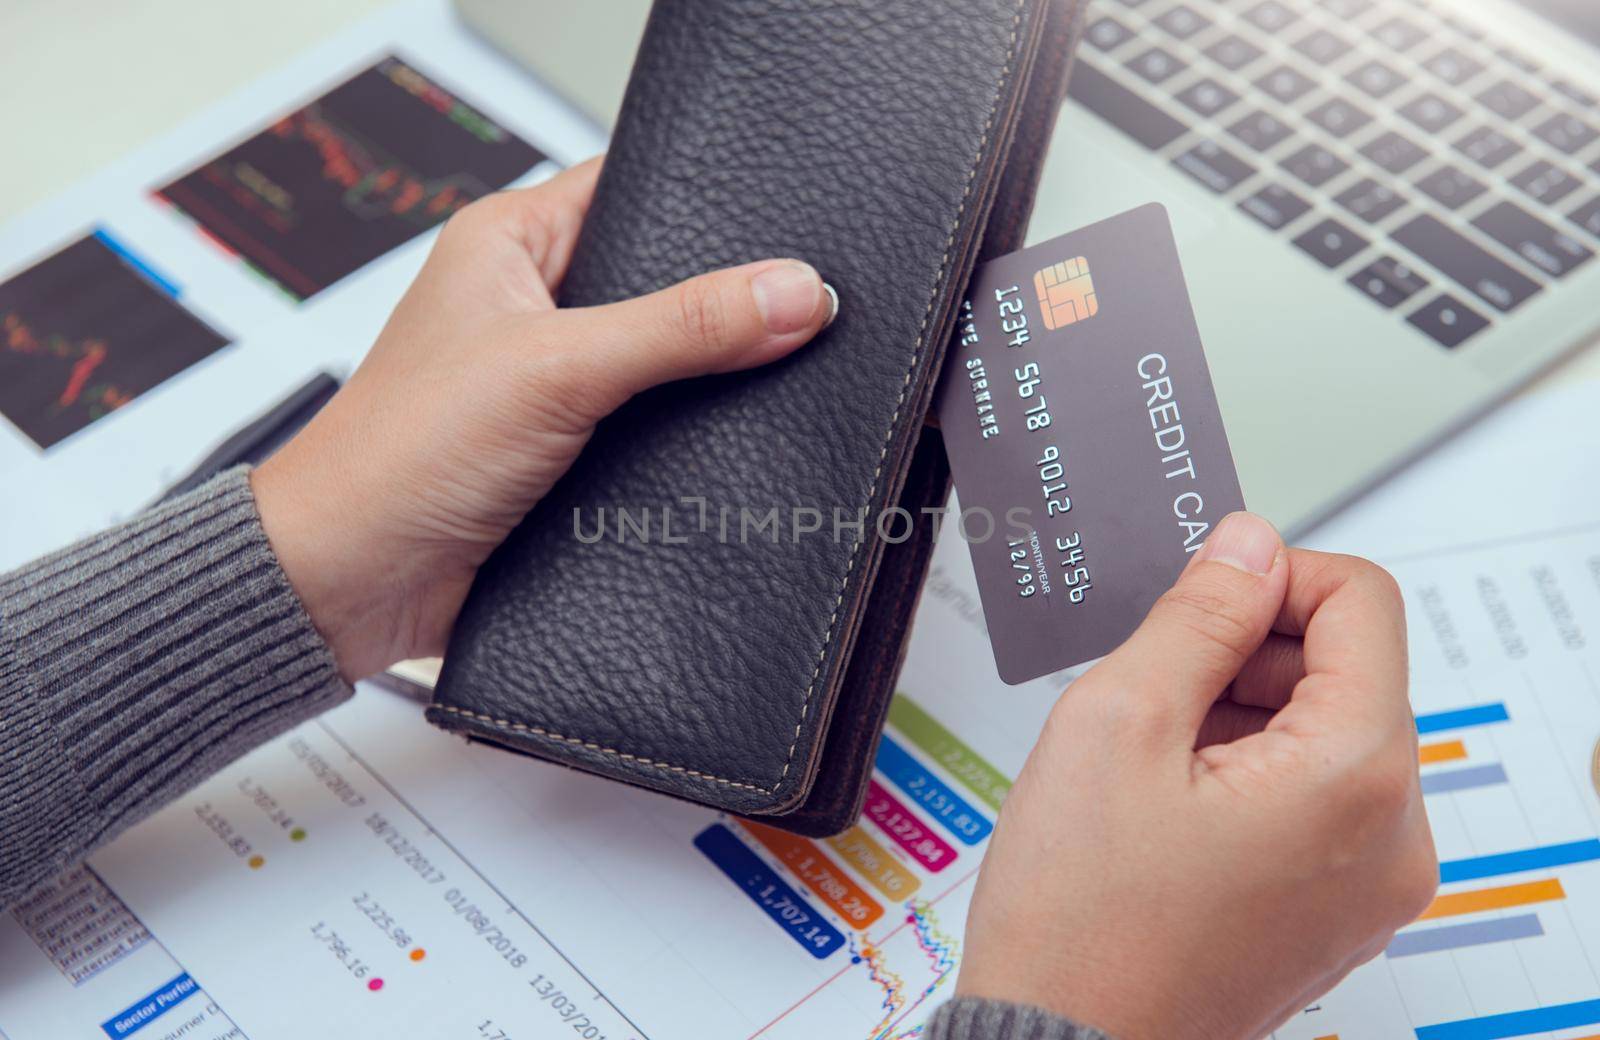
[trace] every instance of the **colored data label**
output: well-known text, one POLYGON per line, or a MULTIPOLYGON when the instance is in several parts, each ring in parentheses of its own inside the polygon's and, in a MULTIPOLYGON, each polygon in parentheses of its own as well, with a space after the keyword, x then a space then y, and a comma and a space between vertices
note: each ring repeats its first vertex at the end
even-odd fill
POLYGON ((900 901, 910 898, 920 887, 921 882, 915 875, 901 867, 893 855, 870 836, 858 823, 842 834, 826 839, 828 845, 880 892, 891 900, 900 901))
POLYGON ((1419 746, 1419 764, 1424 765, 1460 760, 1466 758, 1467 754, 1463 741, 1458 740, 1449 741, 1423 745, 1419 746))
POLYGON ((921 807, 966 845, 973 845, 988 837, 993 828, 991 821, 974 808, 888 736, 884 735, 881 739, 876 762, 878 769, 916 804, 921 807))
POLYGON ((913 701, 903 695, 896 695, 891 702, 889 721, 909 740, 971 791, 978 799, 995 811, 999 811, 1004 798, 1011 788, 1011 780, 913 701))
POLYGON ((1426 734, 1444 730, 1479 726, 1509 721, 1509 715, 1503 703, 1496 702, 1472 707, 1415 716, 1415 722, 1419 734, 1426 734))
POLYGON ((1576 841, 1463 859, 1444 861, 1440 864, 1440 883, 1449 883, 1534 870, 1539 870, 1585 862, 1600 860, 1600 839, 1583 839, 1576 841))
POLYGON ((808 952, 818 959, 826 958, 844 945, 844 936, 828 922, 754 853, 723 825, 714 823, 694 839, 695 846, 756 903, 758 907, 808 952))
POLYGON ((102 1031, 113 1040, 134 1034, 189 998, 199 991, 199 987, 187 973, 183 973, 129 1006, 101 1024, 102 1031))
POLYGON ((1542 880, 1478 890, 1451 893, 1437 896, 1427 909, 1418 917, 1418 921, 1496 910, 1564 899, 1565 892, 1559 880, 1552 878, 1542 880))
POLYGON ((883 907, 825 855, 821 848, 809 840, 768 826, 750 821, 739 822, 786 867, 842 918, 856 929, 865 929, 879 919, 884 912, 883 907))
POLYGON ((926 828, 917 817, 874 779, 870 781, 863 817, 872 821, 917 862, 931 872, 941 871, 957 858, 954 848, 926 828))

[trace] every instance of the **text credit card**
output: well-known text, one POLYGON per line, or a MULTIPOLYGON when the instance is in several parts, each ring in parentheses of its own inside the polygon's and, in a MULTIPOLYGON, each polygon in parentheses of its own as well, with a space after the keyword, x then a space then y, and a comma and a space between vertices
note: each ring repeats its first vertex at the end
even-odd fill
POLYGON ((935 402, 961 506, 960 536, 968 540, 999 674, 1007 683, 1020 683, 1103 655, 1125 640, 1222 518, 1244 505, 1166 210, 1154 203, 992 261, 976 272, 935 402))

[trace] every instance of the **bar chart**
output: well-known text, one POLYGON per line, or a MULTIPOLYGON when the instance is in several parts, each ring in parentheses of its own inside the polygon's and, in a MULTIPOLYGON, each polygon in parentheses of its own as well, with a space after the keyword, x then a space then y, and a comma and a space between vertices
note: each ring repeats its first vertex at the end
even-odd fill
POLYGON ((1600 671, 1585 634, 1600 625, 1600 587, 1593 579, 1600 541, 1589 531, 1422 559, 1395 567, 1412 609, 1413 693, 1423 794, 1440 858, 1439 894, 1417 921, 1397 934, 1383 953, 1282 1029, 1284 1040, 1408 1036, 1423 1040, 1494 1040, 1538 1036, 1577 1040, 1600 1036, 1600 808, 1587 766, 1600 730, 1600 671))

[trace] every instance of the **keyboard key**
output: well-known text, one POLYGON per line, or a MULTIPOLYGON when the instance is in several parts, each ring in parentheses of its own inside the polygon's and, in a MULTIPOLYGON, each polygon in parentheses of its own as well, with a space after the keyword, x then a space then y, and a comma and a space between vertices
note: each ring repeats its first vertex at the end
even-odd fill
POLYGON ((1501 311, 1509 312, 1539 291, 1539 285, 1489 254, 1464 236, 1428 213, 1412 219, 1390 234, 1391 238, 1501 311))
POLYGON ((1563 277, 1595 255, 1575 238, 1550 226, 1508 201, 1501 201, 1472 221, 1477 228, 1533 265, 1555 277, 1563 277))
POLYGON ((1107 16, 1098 19, 1085 30, 1085 37, 1090 44, 1102 51, 1111 51, 1134 36, 1133 32, 1126 25, 1112 17, 1107 16))
POLYGON ((1294 49, 1315 63, 1325 65, 1338 60, 1352 49, 1352 45, 1342 37, 1326 29, 1317 29, 1304 37, 1294 44, 1294 49))
POLYGON ((1565 198, 1580 187, 1582 182, 1574 176, 1544 160, 1538 160, 1526 167, 1511 178, 1511 183, 1540 203, 1551 205, 1565 198))
POLYGON ((1501 80, 1478 94, 1476 99, 1496 114, 1507 120, 1516 120, 1538 106, 1540 102, 1536 96, 1517 84, 1507 80, 1501 80))
POLYGON ((1321 6, 1336 19, 1342 21, 1348 21, 1360 16, 1373 6, 1372 0, 1319 0, 1321 6))
POLYGON ((1405 82, 1404 78, 1391 67, 1374 59, 1358 67, 1347 76, 1347 80, 1372 97, 1378 98, 1384 97, 1405 82))
POLYGON ((1456 150, 1485 169, 1494 169, 1522 150, 1521 146, 1493 127, 1482 126, 1465 135, 1455 143, 1456 150))
POLYGON ((1265 151, 1269 150, 1290 136, 1292 131, 1276 117, 1264 110, 1257 110, 1232 124, 1228 129, 1233 136, 1257 151, 1265 151))
POLYGON ((1569 220, 1588 231, 1592 235, 1600 239, 1600 195, 1581 205, 1569 214, 1569 220))
POLYGON ((1204 141, 1173 159, 1173 164, 1218 194, 1228 192, 1255 173, 1255 168, 1211 141, 1204 141))
POLYGON ((1298 15, 1278 0, 1263 0, 1244 13, 1245 18, 1264 32, 1271 34, 1276 34, 1298 19, 1298 15))
POLYGON ((1341 98, 1332 98, 1306 113, 1307 118, 1333 136, 1342 138, 1371 122, 1372 117, 1349 102, 1341 98))
POLYGON ((1281 65, 1255 81, 1256 85, 1284 104, 1291 104, 1316 86, 1314 81, 1287 65, 1281 65))
POLYGON ((1238 100, 1238 95, 1210 78, 1198 81, 1176 95, 1178 100, 1202 116, 1210 117, 1229 107, 1238 100))
POLYGON ((1170 34, 1180 39, 1187 39, 1202 30, 1210 26, 1211 22, 1186 5, 1181 4, 1168 10, 1154 19, 1155 23, 1170 34))
POLYGON ((1279 164, 1312 187, 1319 187, 1350 168, 1349 164, 1319 144, 1308 144, 1279 164))
POLYGON ((1282 161, 1281 166, 1299 179, 1312 187, 1318 187, 1347 170, 1349 165, 1322 147, 1313 143, 1302 148, 1282 161))
MULTIPOLYGON (((1310 204, 1298 195, 1288 189, 1274 183, 1267 185, 1239 203, 1239 208, 1273 230, 1279 230, 1311 210, 1310 204)), ((1596 208, 1600 211, 1600 199, 1596 199, 1596 208)))
POLYGON ((1069 83, 1069 96, 1106 121, 1151 150, 1163 148, 1187 132, 1187 126, 1101 72, 1086 61, 1078 61, 1074 66, 1069 83))
POLYGON ((1265 51, 1233 33, 1223 37, 1206 47, 1203 53, 1228 70, 1236 72, 1260 58, 1265 51))
POLYGON ((1592 108, 1600 104, 1600 99, 1565 80, 1558 79, 1551 82, 1551 86, 1558 92, 1582 108, 1592 108))
POLYGON ((1368 241, 1335 220, 1325 219, 1293 240, 1295 244, 1328 268, 1336 268, 1348 261, 1368 245, 1368 241))
POLYGON ((1169 52, 1159 47, 1152 47, 1127 62, 1126 66, 1147 81, 1153 84, 1161 83, 1183 69, 1184 65, 1169 52))
POLYGON ((1452 47, 1448 47, 1422 63, 1431 73, 1451 86, 1459 86, 1472 78, 1485 67, 1482 63, 1452 47))
POLYGON ((1405 205, 1406 199, 1393 189, 1370 178, 1365 178, 1335 197, 1335 201, 1356 216, 1369 223, 1377 224, 1405 205))
POLYGON ((1564 153, 1571 154, 1581 150, 1600 136, 1600 131, 1574 117, 1557 113, 1534 128, 1533 132, 1543 140, 1564 153))
POLYGON ((1448 209, 1456 210, 1487 190, 1485 185, 1457 167, 1447 164, 1416 182, 1416 186, 1424 193, 1448 209))
POLYGON ((1488 321, 1451 295, 1442 294, 1407 317, 1408 322, 1447 348, 1453 348, 1490 326, 1488 321))
POLYGON ((1386 46, 1398 52, 1407 51, 1426 38, 1427 33, 1415 24, 1402 17, 1397 16, 1388 20, 1373 31, 1373 35, 1386 46))
POLYGON ((1348 282, 1386 308, 1393 309, 1427 287, 1428 282, 1406 265, 1389 256, 1384 256, 1350 277, 1348 282))
POLYGON ((1460 118, 1463 114, 1462 110, 1435 94, 1427 93, 1412 100, 1398 109, 1399 114, 1429 134, 1437 134, 1460 118))
POLYGON ((1389 173, 1398 174, 1403 173, 1428 156, 1427 151, 1396 132, 1389 131, 1375 138, 1361 149, 1361 153, 1389 173))
POLYGON ((1502 47, 1495 52, 1499 57, 1522 72, 1531 74, 1539 71, 1539 65, 1525 55, 1508 47, 1502 47))

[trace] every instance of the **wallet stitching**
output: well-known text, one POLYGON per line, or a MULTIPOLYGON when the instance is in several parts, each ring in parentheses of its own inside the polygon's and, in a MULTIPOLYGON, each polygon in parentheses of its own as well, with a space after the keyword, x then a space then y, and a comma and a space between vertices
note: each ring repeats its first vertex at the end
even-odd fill
POLYGON ((608 753, 625 760, 702 779, 714 781, 727 786, 767 793, 772 791, 752 784, 730 780, 685 767, 663 762, 611 748, 592 741, 561 735, 540 727, 491 716, 449 705, 438 705, 441 710, 507 729, 556 740, 586 749, 608 753))
MULTIPOLYGON (((867 498, 868 505, 877 493, 884 463, 922 351, 928 326, 939 294, 939 287, 945 280, 956 236, 965 217, 977 171, 983 160, 1006 84, 1016 61, 1022 16, 1027 0, 1017 0, 1008 43, 1008 58, 999 75, 988 115, 966 179, 958 211, 949 229, 939 272, 932 287, 895 407, 888 425, 867 498)), ((864 538, 855 542, 818 655, 816 665, 803 701, 786 761, 778 779, 768 793, 774 792, 781 787, 790 770, 839 614, 864 538)))
MULTIPOLYGON (((614 756, 622 760, 739 789, 770 795, 781 788, 789 773, 840 612, 864 538, 855 542, 817 657, 817 662, 804 697, 791 745, 779 777, 770 788, 730 779, 634 754, 588 740, 563 735, 544 728, 448 705, 437 705, 441 710, 504 730, 521 732, 614 756)), ((994 97, 965 183, 957 214, 949 229, 939 272, 930 294, 893 413, 889 422, 867 498, 868 503, 876 496, 886 457, 922 351, 927 330, 938 297, 939 287, 945 280, 956 236, 965 217, 979 166, 989 143, 999 105, 1016 60, 1023 13, 1028 0, 1017 0, 1007 46, 1009 55, 997 79, 994 97)))

